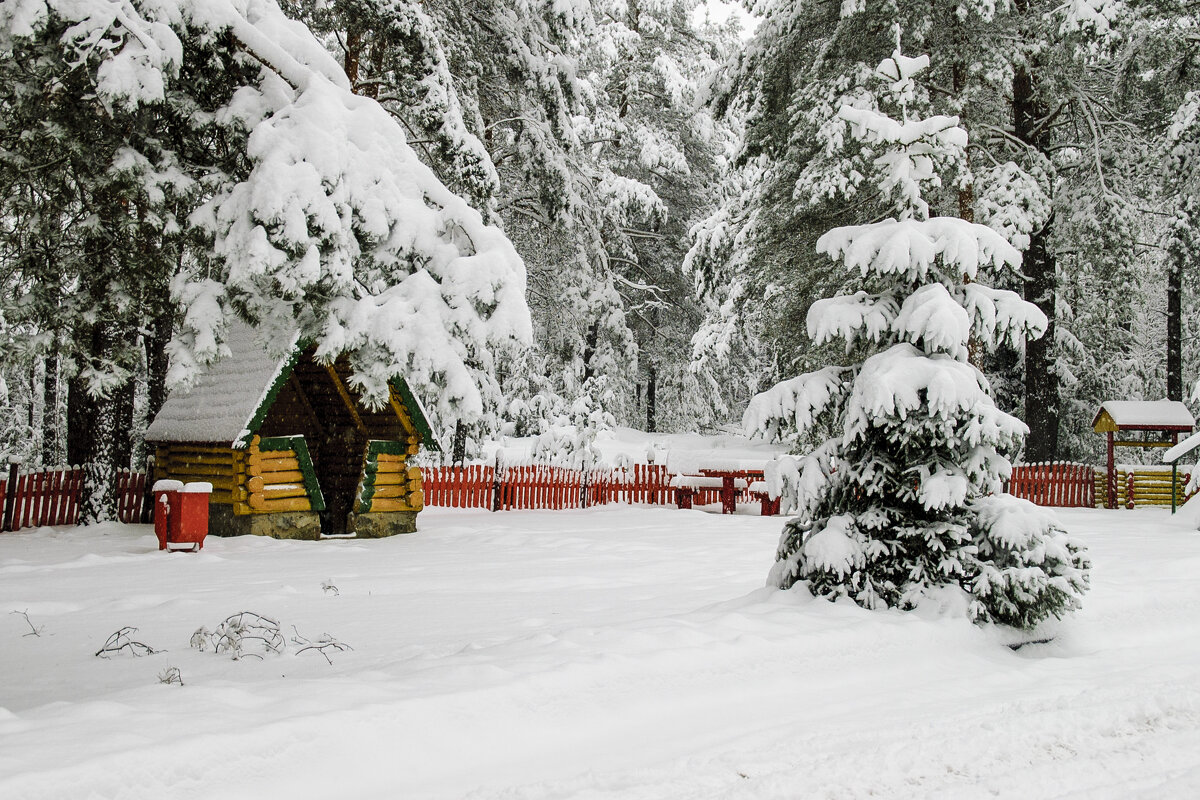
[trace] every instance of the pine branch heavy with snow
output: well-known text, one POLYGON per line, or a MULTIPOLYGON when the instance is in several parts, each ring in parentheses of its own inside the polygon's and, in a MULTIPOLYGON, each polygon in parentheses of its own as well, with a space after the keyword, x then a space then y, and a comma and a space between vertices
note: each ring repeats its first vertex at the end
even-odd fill
POLYGON ((979 282, 983 273, 1017 268, 1021 256, 998 232, 955 217, 931 217, 925 197, 941 182, 938 168, 962 164, 966 135, 954 117, 911 118, 906 107, 914 76, 928 65, 927 58, 909 59, 897 52, 876 70, 874 81, 883 85, 873 109, 842 107, 838 112, 847 143, 870 146, 875 154, 869 179, 892 204, 897 216, 876 223, 836 228, 819 239, 817 248, 858 277, 862 290, 814 303, 808 315, 808 334, 815 342, 843 339, 851 361, 782 383, 753 399, 744 420, 748 430, 778 439, 783 431, 802 432, 823 421, 841 432, 801 459, 784 484, 799 514, 785 528, 770 582, 783 589, 803 582, 813 594, 833 599, 846 595, 864 607, 912 608, 950 586, 963 590, 970 619, 1027 628, 1076 608, 1089 580, 1087 555, 1043 511, 1001 493, 1011 467, 1004 454, 1014 450, 1027 428, 994 405, 984 376, 969 360, 970 349, 1041 335, 1047 321, 1038 309, 1011 292, 991 289, 979 282))
POLYGON ((170 161, 177 183, 196 187, 199 201, 179 223, 204 244, 181 260, 172 288, 183 314, 182 334, 172 344, 172 380, 183 383, 224 350, 221 343, 228 320, 241 315, 265 330, 283 351, 296 333, 317 343, 320 358, 349 355, 355 384, 372 404, 386 402, 389 377, 402 373, 439 422, 477 419, 500 399, 493 368, 496 352, 527 345, 531 335, 523 263, 510 242, 418 160, 398 123, 374 99, 353 94, 345 73, 305 26, 287 18, 274 0, 176 0, 172 2, 20 0, 7 4, 0 18, 0 43, 8 49, 43 37, 57 25, 70 24, 69 34, 55 41, 56 57, 85 67, 98 103, 113 114, 172 110, 155 141, 185 141, 170 161), (235 150, 235 158, 215 169, 193 142, 203 136, 235 150), (212 69, 226 81, 215 88, 219 106, 211 109, 195 74, 212 69))

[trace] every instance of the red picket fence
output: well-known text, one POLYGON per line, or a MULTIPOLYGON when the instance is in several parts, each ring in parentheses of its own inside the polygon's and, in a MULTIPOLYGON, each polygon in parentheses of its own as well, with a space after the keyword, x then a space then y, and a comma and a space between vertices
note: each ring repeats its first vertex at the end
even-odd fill
MULTIPOLYGON (((540 465, 503 467, 498 473, 492 466, 438 467, 422 468, 425 506, 514 510, 583 508, 614 503, 630 503, 675 506, 677 492, 670 484, 674 476, 662 465, 635 464, 630 469, 599 469, 584 471, 570 468, 540 465)), ((692 502, 696 505, 721 503, 720 488, 706 488, 696 491, 692 502)), ((748 490, 739 490, 737 502, 753 502, 748 490)))
MULTIPOLYGON (((76 525, 79 518, 79 501, 83 478, 83 470, 77 467, 21 474, 10 469, 9 479, 0 483, 0 506, 3 510, 3 518, 0 522, 0 530, 13 531, 28 527, 76 525)), ((127 523, 149 521, 149 510, 146 501, 146 474, 121 471, 117 477, 117 513, 119 521, 127 523)))
POLYGON ((495 470, 492 466, 472 465, 463 467, 444 467, 422 468, 422 485, 425 505, 431 506, 469 508, 493 508, 493 493, 495 481, 495 470))
POLYGON ((561 467, 547 466, 522 466, 505 468, 501 472, 501 478, 498 484, 499 496, 493 507, 499 510, 526 509, 551 509, 555 510, 584 507, 588 500, 584 491, 584 472, 561 467))
POLYGON ((1060 507, 1095 507, 1095 468, 1089 465, 1059 462, 1014 466, 1006 490, 1010 495, 1029 500, 1037 505, 1060 507))

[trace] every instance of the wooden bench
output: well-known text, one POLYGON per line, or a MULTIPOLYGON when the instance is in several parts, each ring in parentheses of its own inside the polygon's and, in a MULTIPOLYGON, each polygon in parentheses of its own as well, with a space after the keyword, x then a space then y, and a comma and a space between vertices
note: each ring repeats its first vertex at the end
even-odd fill
POLYGON ((761 516, 774 516, 780 514, 780 498, 771 498, 765 480, 757 480, 750 483, 748 489, 752 497, 761 503, 761 516))

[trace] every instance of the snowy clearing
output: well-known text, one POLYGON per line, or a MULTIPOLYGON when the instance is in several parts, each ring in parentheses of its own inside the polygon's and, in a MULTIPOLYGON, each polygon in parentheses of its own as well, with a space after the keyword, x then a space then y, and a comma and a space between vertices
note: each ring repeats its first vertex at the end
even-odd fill
POLYGON ((783 520, 642 507, 610 507, 576 512, 424 511, 419 534, 372 541, 289 542, 258 538, 209 539, 200 555, 159 553, 150 526, 38 529, 0 537, 0 797, 33 798, 607 798, 1192 798, 1200 789, 1200 534, 1161 511, 1061 510, 1062 522, 1088 544, 1094 561, 1093 590, 1053 643, 1013 650, 959 618, 880 612, 762 589, 783 520), (288 652, 238 660, 188 647, 192 633, 243 610, 278 618, 288 639, 329 634, 355 649, 329 654, 288 652), (139 628, 134 638, 164 652, 142 658, 93 656, 122 625, 139 628), (157 677, 173 665, 185 685, 163 685, 157 677))

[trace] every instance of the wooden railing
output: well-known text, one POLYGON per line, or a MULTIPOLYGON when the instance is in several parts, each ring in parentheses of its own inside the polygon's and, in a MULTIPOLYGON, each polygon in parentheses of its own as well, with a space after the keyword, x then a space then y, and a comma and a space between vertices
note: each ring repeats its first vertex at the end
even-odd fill
MULTIPOLYGON (((1083 464, 1055 462, 1015 466, 1006 488, 1006 492, 1043 506, 1066 507, 1104 507, 1107 493, 1106 469, 1083 464)), ((1117 494, 1114 507, 1129 508, 1148 506, 1170 506, 1173 494, 1177 504, 1181 504, 1191 497, 1184 492, 1190 478, 1190 473, 1179 471, 1173 485, 1170 467, 1146 466, 1122 466, 1117 469, 1117 494)))
MULTIPOLYGON (((636 464, 627 469, 600 469, 586 470, 540 465, 503 467, 499 470, 492 466, 434 467, 421 468, 425 506, 517 510, 584 508, 621 502, 660 505, 677 505, 676 490, 670 485, 673 475, 662 465, 636 464)), ((721 502, 720 489, 704 489, 696 492, 693 502, 697 504, 712 504, 721 502)), ((747 491, 739 492, 738 502, 753 502, 747 491)))
POLYGON ((1015 465, 1005 490, 1011 495, 1029 500, 1037 505, 1061 507, 1092 507, 1096 506, 1095 483, 1095 468, 1089 465, 1061 462, 1015 465))
MULTIPOLYGON (((1118 508, 1132 508, 1148 506, 1171 506, 1173 493, 1176 505, 1182 505, 1190 496, 1185 490, 1191 477, 1190 473, 1179 469, 1173 484, 1170 466, 1119 466, 1116 472, 1116 497, 1113 504, 1118 508)), ((1107 493, 1107 475, 1105 469, 1096 469, 1095 490, 1098 506, 1104 507, 1107 493)))
MULTIPOLYGON (((613 503, 628 503, 676 506, 676 489, 670 485, 673 475, 662 465, 635 465, 627 469, 582 470, 548 466, 517 466, 500 469, 488 465, 421 468, 425 506, 514 510, 585 508, 613 503)), ((83 473, 79 467, 23 473, 12 467, 7 480, 0 480, 0 530, 11 531, 27 527, 78 524, 83 473)), ((1042 506, 1073 507, 1104 506, 1104 471, 1089 465, 1058 462, 1015 466, 1006 491, 1042 506)), ((1179 504, 1188 498, 1182 493, 1191 475, 1181 472, 1172 488, 1169 470, 1150 468, 1122 469, 1118 477, 1118 506, 1170 505, 1172 489, 1179 504)), ((117 477, 117 518, 126 523, 151 521, 145 474, 123 471, 117 477)), ((692 502, 698 505, 721 503, 720 489, 696 489, 692 502)), ((740 490, 736 502, 755 502, 747 490, 740 490)))
MULTIPOLYGON (((28 527, 64 525, 74 525, 78 523, 80 511, 79 503, 83 481, 83 470, 77 467, 47 470, 21 474, 15 465, 10 465, 8 479, 0 482, 0 507, 3 511, 0 530, 13 531, 28 527)), ((149 521, 149 507, 146 501, 146 474, 121 470, 117 476, 117 518, 122 522, 128 523, 149 521)))

